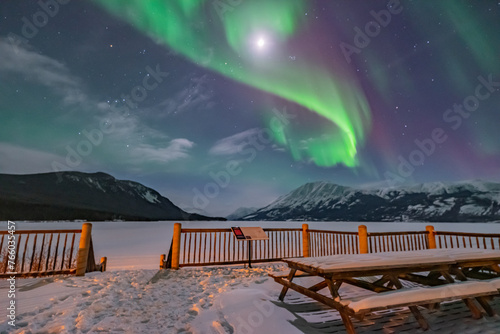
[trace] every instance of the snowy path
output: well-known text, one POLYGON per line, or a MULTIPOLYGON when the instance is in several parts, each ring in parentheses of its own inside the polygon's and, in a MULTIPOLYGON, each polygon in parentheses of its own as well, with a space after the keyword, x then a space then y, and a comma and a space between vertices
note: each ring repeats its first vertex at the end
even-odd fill
MULTIPOLYGON (((255 297, 276 298, 266 294, 266 290, 280 290, 266 274, 276 269, 275 265, 255 268, 250 270, 242 268, 208 268, 184 269, 177 271, 163 271, 155 276, 156 270, 119 271, 100 273, 91 273, 82 278, 72 277, 18 280, 18 294, 16 302, 19 306, 17 320, 17 329, 13 331, 6 322, 0 323, 0 332, 25 333, 228 333, 233 331, 225 319, 226 314, 221 311, 228 306, 238 307, 235 296, 245 297, 239 308, 256 307, 251 302, 248 306, 248 301, 255 297), (251 286, 258 286, 266 282, 266 288, 252 289, 251 286), (35 281, 42 282, 34 285, 35 281)), ((6 281, 0 281, 0 294, 6 295, 6 281)), ((0 316, 5 320, 6 313, 2 310, 0 316)), ((294 319, 285 309, 280 311, 289 314, 289 318, 294 319)))

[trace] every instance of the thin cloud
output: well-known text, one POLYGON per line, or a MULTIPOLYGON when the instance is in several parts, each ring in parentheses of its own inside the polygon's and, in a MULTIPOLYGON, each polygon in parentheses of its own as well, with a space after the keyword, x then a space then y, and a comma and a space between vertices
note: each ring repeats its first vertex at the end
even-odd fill
POLYGON ((142 113, 146 114, 151 117, 160 118, 172 115, 176 115, 201 108, 207 110, 213 107, 215 103, 212 101, 213 91, 207 86, 208 76, 204 74, 203 76, 190 78, 188 87, 181 90, 161 102, 153 107, 142 111, 142 113))
POLYGON ((132 149, 131 155, 134 159, 134 160, 138 159, 142 160, 141 162, 147 161, 154 162, 160 162, 165 163, 170 162, 189 157, 189 150, 195 146, 194 142, 184 138, 178 138, 170 141, 167 147, 159 147, 147 144, 142 144, 132 149))
POLYGON ((81 88, 81 83, 79 79, 70 73, 67 67, 61 62, 19 45, 15 46, 10 43, 4 38, 0 38, 0 53, 2 57, 0 64, 0 72, 11 72, 33 82, 44 85, 52 89, 57 93, 63 96, 63 102, 67 104, 72 104, 87 102, 87 97, 81 88))
POLYGON ((209 154, 214 155, 230 155, 234 154, 239 153, 245 149, 245 147, 249 145, 249 138, 258 135, 260 130, 257 128, 253 128, 222 139, 216 142, 214 146, 209 149, 209 154))

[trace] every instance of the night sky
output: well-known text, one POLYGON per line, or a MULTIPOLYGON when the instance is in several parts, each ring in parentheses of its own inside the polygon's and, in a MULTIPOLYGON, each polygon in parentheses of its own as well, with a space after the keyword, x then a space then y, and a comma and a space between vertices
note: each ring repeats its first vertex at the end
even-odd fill
POLYGON ((182 208, 212 215, 227 215, 240 206, 264 206, 281 195, 307 182, 324 180, 346 185, 389 187, 414 182, 481 180, 500 181, 500 1, 455 1, 249 0, 102 0, 86 1, 52 0, 30 1, 9 0, 0 2, 0 173, 24 174, 57 171, 107 172, 117 178, 137 181, 155 189, 182 208))

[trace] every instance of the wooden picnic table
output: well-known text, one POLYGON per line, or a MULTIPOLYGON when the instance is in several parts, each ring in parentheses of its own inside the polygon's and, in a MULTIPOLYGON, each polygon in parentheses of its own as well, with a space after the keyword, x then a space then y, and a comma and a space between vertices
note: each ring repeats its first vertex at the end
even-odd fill
POLYGON ((496 289, 486 283, 481 285, 468 281, 469 277, 491 278, 500 276, 500 250, 452 249, 431 249, 413 251, 339 255, 316 257, 282 259, 288 264, 290 271, 286 277, 270 275, 279 283, 284 286, 278 299, 283 300, 289 288, 299 292, 338 310, 349 333, 356 333, 349 316, 361 318, 370 311, 382 309, 380 303, 387 299, 372 297, 369 303, 359 300, 350 305, 364 305, 361 311, 348 306, 353 300, 344 301, 339 293, 340 286, 346 283, 382 294, 390 292, 392 300, 398 300, 385 308, 407 305, 421 326, 425 329, 429 327, 416 305, 434 304, 451 299, 462 299, 469 308, 475 318, 481 318, 481 312, 471 298, 476 299, 489 315, 494 315, 493 311, 484 297, 498 293, 496 289), (310 287, 305 287, 292 282, 299 271, 306 275, 322 277, 322 281, 310 287), (412 281, 434 289, 413 293, 403 288, 402 280, 412 281), (328 287, 331 297, 318 293, 322 289, 328 287), (401 298, 393 298, 398 288, 400 297, 407 298, 407 303, 401 302, 401 298), (456 284, 454 277, 465 282, 456 284), (489 273, 480 272, 485 268, 489 269, 489 273), (433 295, 441 296, 441 298, 429 297, 433 295), (450 291, 450 283, 454 289, 450 291))

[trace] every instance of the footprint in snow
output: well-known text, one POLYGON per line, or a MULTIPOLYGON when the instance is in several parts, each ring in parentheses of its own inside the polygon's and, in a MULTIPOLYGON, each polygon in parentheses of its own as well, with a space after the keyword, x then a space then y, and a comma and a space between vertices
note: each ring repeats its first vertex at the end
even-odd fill
POLYGON ((59 301, 61 301, 61 302, 67 299, 68 297, 69 299, 69 295, 67 295, 65 296, 59 297, 59 301))

